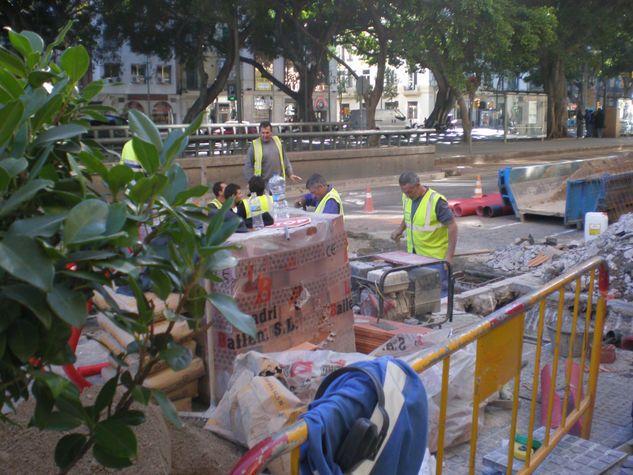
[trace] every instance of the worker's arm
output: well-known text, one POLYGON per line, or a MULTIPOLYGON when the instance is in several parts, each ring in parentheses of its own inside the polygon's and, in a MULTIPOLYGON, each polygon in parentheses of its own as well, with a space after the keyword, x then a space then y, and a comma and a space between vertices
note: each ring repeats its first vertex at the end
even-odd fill
POLYGON ((294 174, 293 168, 287 155, 282 143, 282 150, 284 165, 287 177, 293 182, 300 181, 303 179, 299 176, 294 174))
POLYGON ((404 217, 402 221, 396 230, 391 234, 391 239, 395 241, 398 241, 402 235, 406 228, 404 217))
POLYGON ((454 219, 449 222, 445 225, 448 229, 448 247, 446 256, 446 260, 452 265, 454 264, 454 255, 457 241, 458 233, 458 227, 454 219))
POLYGON ((254 174, 254 148, 252 144, 251 144, 248 149, 244 166, 244 176, 247 183, 248 183, 254 174))

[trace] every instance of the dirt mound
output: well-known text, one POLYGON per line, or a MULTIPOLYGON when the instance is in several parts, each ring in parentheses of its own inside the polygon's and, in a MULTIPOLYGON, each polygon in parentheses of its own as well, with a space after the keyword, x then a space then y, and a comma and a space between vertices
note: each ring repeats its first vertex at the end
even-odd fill
MULTIPOLYGON (((231 443, 214 435, 201 427, 191 424, 185 424, 182 430, 175 429, 172 424, 165 420, 159 407, 153 406, 136 408, 145 411, 146 421, 142 424, 133 428, 138 442, 138 460, 133 466, 117 472, 124 474, 194 474, 203 473, 217 475, 228 473, 245 451, 231 443)), ((57 442, 64 434, 59 432, 41 431, 35 428, 26 428, 36 403, 31 399, 19 406, 17 413, 11 415, 11 419, 21 426, 19 427, 0 422, 0 464, 3 473, 20 474, 54 474, 58 473, 54 460, 54 449, 57 442)), ((88 474, 113 473, 98 464, 89 452, 69 473, 73 474, 88 474)), ((100 387, 94 386, 86 390, 82 396, 85 404, 91 404, 95 399, 100 387)))
POLYGON ((565 200, 567 195, 567 182, 570 181, 591 178, 598 178, 605 174, 616 174, 633 170, 633 159, 627 158, 621 158, 616 160, 612 159, 602 159, 588 160, 562 183, 550 199, 551 201, 561 200, 565 200))

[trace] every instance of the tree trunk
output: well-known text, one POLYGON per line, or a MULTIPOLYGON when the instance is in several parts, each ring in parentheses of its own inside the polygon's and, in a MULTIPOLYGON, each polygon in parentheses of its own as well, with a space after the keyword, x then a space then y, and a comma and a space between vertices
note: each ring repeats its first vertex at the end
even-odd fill
MULTIPOLYGON (((384 88, 384 82, 387 60, 388 36, 383 25, 381 16, 376 10, 374 6, 370 2, 369 10, 371 14, 375 31, 377 36, 379 52, 376 64, 377 70, 374 87, 366 100, 367 116, 367 129, 371 130, 376 128, 375 115, 376 109, 381 98, 384 88)), ((369 142, 369 146, 373 147, 377 147, 379 143, 379 136, 370 136, 369 142)))
POLYGON ((431 70, 437 83, 438 87, 434 108, 430 115, 425 119, 424 123, 425 127, 434 127, 439 124, 446 124, 448 115, 454 107, 456 101, 457 95, 454 89, 449 83, 440 66, 431 67, 431 70))
POLYGON ((548 97, 547 114, 547 138, 558 138, 567 136, 567 83, 562 62, 559 58, 542 60, 541 66, 543 73, 545 91, 548 97))
POLYGON ((470 118, 470 111, 468 105, 467 105, 463 94, 458 94, 457 97, 457 102, 462 112, 463 141, 468 144, 469 153, 472 153, 472 122, 470 118))

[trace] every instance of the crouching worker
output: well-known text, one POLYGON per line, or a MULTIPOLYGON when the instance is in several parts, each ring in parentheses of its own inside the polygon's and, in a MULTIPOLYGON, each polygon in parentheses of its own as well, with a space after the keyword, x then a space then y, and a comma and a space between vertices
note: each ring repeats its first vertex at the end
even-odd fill
POLYGON ((328 185, 324 177, 319 174, 313 174, 306 183, 306 188, 310 191, 295 202, 295 207, 299 208, 308 206, 315 207, 315 213, 339 214, 344 215, 342 201, 338 192, 330 185, 328 185))

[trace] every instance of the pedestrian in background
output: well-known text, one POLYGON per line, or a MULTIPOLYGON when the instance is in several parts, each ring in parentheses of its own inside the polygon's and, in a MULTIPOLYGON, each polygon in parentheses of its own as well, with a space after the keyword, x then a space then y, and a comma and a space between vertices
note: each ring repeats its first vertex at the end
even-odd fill
POLYGON ((584 130, 583 124, 584 126, 584 114, 582 108, 583 107, 578 106, 576 112, 575 121, 576 119, 576 133, 577 139, 579 139, 583 137, 584 130))
POLYGON ((330 185, 328 185, 324 177, 319 174, 314 174, 306 181, 306 187, 310 192, 305 194, 295 202, 295 207, 299 208, 308 206, 316 208, 315 213, 339 214, 344 215, 342 201, 339 193, 330 185))
POLYGON ((592 112, 588 109, 586 109, 585 114, 586 138, 587 137, 592 137, 592 112))
MULTIPOLYGON (((406 229, 407 247, 407 252, 448 261, 452 266, 457 241, 458 229, 454 215, 445 198, 437 192, 421 184, 419 177, 416 173, 408 171, 401 174, 399 178, 399 184, 403 194, 402 201, 404 216, 402 221, 398 227, 391 235, 391 240, 398 241, 406 229)), ((442 263, 434 266, 428 266, 439 269, 442 286, 442 296, 447 296, 448 284, 447 272, 442 263)))
POLYGON ((603 133, 603 130, 605 126, 605 114, 603 109, 602 108, 598 108, 598 109, 595 116, 595 125, 596 137, 601 138, 603 133))
POLYGON ((260 123, 260 137, 254 140, 251 144, 247 152, 244 168, 244 175, 247 183, 249 182, 252 176, 261 176, 266 183, 272 177, 274 172, 278 172, 285 180, 302 181, 301 177, 294 174, 291 164, 285 153, 283 145, 280 139, 272 133, 272 124, 268 121, 264 121, 260 123))

